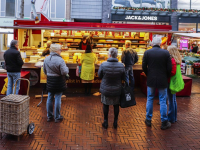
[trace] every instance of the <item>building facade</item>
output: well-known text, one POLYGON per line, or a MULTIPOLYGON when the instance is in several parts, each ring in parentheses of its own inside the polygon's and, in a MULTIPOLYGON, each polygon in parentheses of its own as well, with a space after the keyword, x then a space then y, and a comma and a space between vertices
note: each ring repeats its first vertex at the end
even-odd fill
MULTIPOLYGON (((60 21, 90 22, 115 23, 126 23, 165 24, 171 24, 174 31, 187 31, 200 32, 200 17, 199 12, 195 13, 189 12, 185 12, 185 10, 192 9, 192 10, 197 9, 196 10, 200 9, 200 1, 190 0, 135 0, 40 0, 36 0, 36 12, 42 12, 47 17, 51 20, 60 21), (150 9, 143 11, 131 11, 113 10, 114 7, 140 8, 144 7, 150 9), (151 8, 170 9, 182 9, 183 11, 173 12, 155 11, 151 11, 151 8), (157 20, 153 20, 151 19, 142 21, 137 19, 133 19, 139 16, 139 18, 146 17, 157 17, 157 20), (133 18, 126 21, 126 15, 133 18), (121 16, 124 15, 124 17, 121 16)), ((0 0, 0 18, 10 18, 7 20, 13 19, 20 18, 20 10, 21 0, 0 0)), ((24 0, 24 19, 31 19, 33 15, 32 14, 31 0, 24 0)))

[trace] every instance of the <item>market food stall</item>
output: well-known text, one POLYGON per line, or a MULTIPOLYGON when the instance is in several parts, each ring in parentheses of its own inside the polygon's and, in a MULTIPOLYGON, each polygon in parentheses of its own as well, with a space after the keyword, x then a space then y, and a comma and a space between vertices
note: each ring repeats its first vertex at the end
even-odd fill
POLYGON ((137 87, 139 84, 140 73, 142 72, 142 60, 144 52, 151 47, 150 41, 154 35, 165 37, 165 43, 170 44, 171 40, 172 33, 170 25, 158 25, 124 24, 102 23, 91 23, 69 22, 59 22, 51 21, 46 18, 41 14, 39 23, 32 20, 15 20, 13 28, 14 28, 14 39, 19 40, 19 46, 21 54, 23 58, 26 63, 23 65, 23 69, 31 72, 31 81, 32 85, 38 85, 40 77, 40 68, 35 67, 35 63, 44 58, 41 57, 42 51, 46 49, 48 41, 62 45, 62 51, 61 55, 65 61, 70 70, 70 78, 67 82, 69 87, 78 86, 74 83, 81 83, 80 77, 76 77, 76 69, 81 57, 82 53, 84 53, 84 50, 80 50, 78 45, 81 40, 84 36, 88 36, 91 31, 95 33, 93 37, 94 43, 96 43, 96 47, 93 50, 97 57, 95 79, 94 84, 99 87, 100 80, 97 74, 99 64, 107 60, 108 50, 111 47, 115 47, 119 49, 118 58, 121 62, 121 55, 123 50, 125 50, 125 40, 130 40, 132 44, 132 48, 138 53, 139 59, 138 63, 133 66, 134 74, 137 87))
POLYGON ((200 56, 199 52, 200 42, 200 34, 198 33, 175 33, 175 37, 177 41, 177 45, 182 56, 183 63, 182 67, 185 67, 187 71, 183 72, 187 75, 195 74, 200 75, 200 56), (193 52, 196 51, 198 52, 193 52), (194 51, 193 49, 194 47, 194 51))

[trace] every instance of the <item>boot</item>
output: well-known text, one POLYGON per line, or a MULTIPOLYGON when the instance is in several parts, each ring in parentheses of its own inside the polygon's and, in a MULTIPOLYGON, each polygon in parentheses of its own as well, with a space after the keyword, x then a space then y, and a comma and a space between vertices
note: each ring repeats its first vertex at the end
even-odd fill
POLYGON ((162 121, 161 128, 163 130, 167 129, 171 127, 171 123, 167 120, 163 122, 162 121))
POLYGON ((88 90, 87 95, 90 96, 91 94, 92 83, 88 83, 88 90))
POLYGON ((119 120, 115 119, 114 120, 113 127, 116 129, 118 125, 117 126, 117 121, 119 120))
POLYGON ((87 90, 88 88, 87 83, 84 83, 85 91, 85 95, 87 95, 87 90))
POLYGON ((108 120, 104 120, 104 123, 103 121, 102 125, 106 130, 108 127, 108 120))

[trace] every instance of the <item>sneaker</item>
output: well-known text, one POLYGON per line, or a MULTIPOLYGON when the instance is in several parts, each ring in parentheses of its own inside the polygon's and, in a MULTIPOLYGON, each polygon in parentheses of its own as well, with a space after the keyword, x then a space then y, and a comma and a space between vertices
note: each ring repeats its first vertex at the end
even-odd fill
POLYGON ((151 127, 151 120, 149 120, 145 119, 145 124, 150 127, 151 127))
POLYGON ((57 123, 63 120, 63 116, 59 116, 61 117, 57 119, 55 119, 55 123, 57 123))
POLYGON ((162 121, 161 129, 163 130, 167 129, 171 127, 171 123, 167 120, 163 122, 162 121))

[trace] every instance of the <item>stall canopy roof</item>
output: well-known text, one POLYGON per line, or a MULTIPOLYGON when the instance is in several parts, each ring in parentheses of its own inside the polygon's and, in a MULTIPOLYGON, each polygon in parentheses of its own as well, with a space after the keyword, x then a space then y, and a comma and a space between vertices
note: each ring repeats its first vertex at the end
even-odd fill
MULTIPOLYGON (((124 24, 104 23, 97 23, 77 22, 54 22, 56 21, 42 22, 42 21, 37 24, 36 25, 35 21, 25 20, 15 20, 14 22, 14 26, 6 27, 2 27, 0 26, 2 28, 24 29, 34 29, 41 30, 39 29, 54 30, 76 30, 95 31, 111 31, 134 32, 144 32, 163 33, 177 33, 177 31, 172 31, 172 29, 171 25, 157 25, 137 24, 124 24)), ((184 32, 178 32, 181 33, 186 33, 184 32)))
POLYGON ((185 37, 189 37, 196 38, 200 38, 200 33, 175 33, 175 35, 185 37))
POLYGON ((144 32, 163 33, 173 33, 176 31, 172 31, 172 26, 170 25, 157 25, 137 24, 124 24, 104 23, 98 23, 78 22, 63 22, 51 21, 46 18, 42 13, 41 15, 41 19, 39 23, 36 23, 35 20, 14 20, 14 25, 12 26, 0 26, 0 28, 4 28, 21 29, 35 29, 39 30, 43 29, 50 30, 76 30, 95 31, 113 31, 132 32, 144 32))

